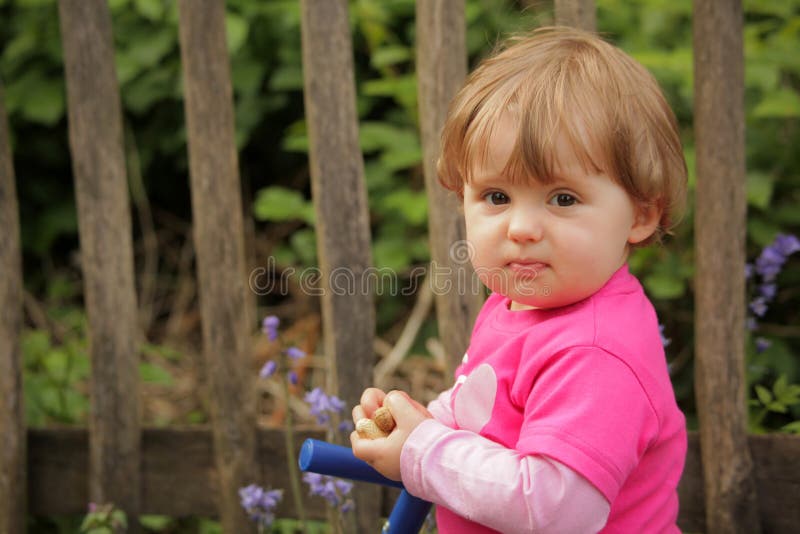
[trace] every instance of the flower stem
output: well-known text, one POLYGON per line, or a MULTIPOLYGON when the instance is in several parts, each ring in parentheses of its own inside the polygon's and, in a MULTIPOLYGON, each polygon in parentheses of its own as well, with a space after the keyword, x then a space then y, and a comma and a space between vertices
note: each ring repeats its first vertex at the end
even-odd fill
POLYGON ((283 380, 283 389, 286 413, 285 424, 285 443, 291 489, 294 503, 295 511, 302 530, 306 532, 306 523, 305 514, 300 483, 300 478, 295 450, 293 416, 290 404, 290 398, 289 387, 287 381, 283 380))

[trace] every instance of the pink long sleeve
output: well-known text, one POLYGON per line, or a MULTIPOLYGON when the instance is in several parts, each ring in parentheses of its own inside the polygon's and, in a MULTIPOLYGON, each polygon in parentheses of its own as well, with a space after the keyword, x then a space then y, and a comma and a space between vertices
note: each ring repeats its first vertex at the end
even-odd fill
MULTIPOLYGON (((502 532, 573 533, 597 532, 604 526, 611 507, 599 491, 584 478, 563 464, 544 456, 524 456, 470 431, 452 429, 432 418, 418 426, 407 440, 401 455, 402 482, 410 493, 440 505, 465 518, 502 532)), ((432 412, 438 417, 447 413, 438 414, 435 406, 432 412)), ((447 406, 448 402, 441 402, 438 407, 447 406)))
POLYGON ((452 388, 439 394, 437 398, 428 404, 427 408, 437 421, 451 428, 455 428, 456 424, 454 416, 450 407, 451 403, 452 388))

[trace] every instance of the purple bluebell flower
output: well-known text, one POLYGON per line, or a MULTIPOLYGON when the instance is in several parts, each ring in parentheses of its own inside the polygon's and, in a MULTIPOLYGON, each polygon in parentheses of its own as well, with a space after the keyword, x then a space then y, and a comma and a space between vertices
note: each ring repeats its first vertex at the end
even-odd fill
POLYGON ((796 252, 800 251, 800 239, 793 235, 785 234, 778 234, 775 239, 773 245, 779 253, 786 257, 796 252))
POLYGON ((345 512, 352 509, 353 505, 351 501, 345 498, 351 491, 353 484, 350 482, 330 476, 307 472, 303 475, 303 479, 309 486, 310 494, 323 497, 332 507, 342 506, 341 511, 345 512))
POLYGON ((335 479, 334 484, 337 489, 341 495, 348 495, 353 487, 353 483, 342 479, 335 479))
POLYGON ((277 368, 277 364, 274 360, 269 360, 264 364, 259 373, 260 378, 267 378, 271 376, 276 372, 277 368))
POLYGON ((297 385, 298 381, 298 376, 296 372, 292 370, 287 373, 287 379, 291 385, 297 385))
POLYGON ((307 355, 304 351, 295 346, 291 346, 285 350, 285 354, 290 358, 296 360, 304 358, 307 355))
MULTIPOLYGON (((778 234, 772 243, 764 248, 755 263, 755 272, 762 278, 762 283, 757 286, 758 294, 749 304, 749 308, 754 316, 763 317, 768 309, 768 303, 774 299, 777 293, 777 286, 774 282, 790 254, 800 251, 800 239, 793 235, 785 234, 778 234)), ((747 328, 752 331, 758 326, 754 317, 750 316, 747 319, 747 328)), ((746 267, 746 275, 749 268, 751 276, 753 268, 748 265, 746 267)))
POLYGON ((347 513, 351 511, 355 508, 355 504, 353 500, 351 499, 347 499, 342 505, 340 508, 341 513, 347 513))
POLYGON ((343 433, 349 434, 350 433, 354 430, 354 423, 350 420, 343 420, 338 426, 338 430, 343 433))
POLYGON ((766 247, 762 253, 756 261, 756 272, 766 281, 771 281, 775 279, 780 272, 784 261, 782 256, 778 256, 773 249, 766 247))
POLYGON ((777 290, 777 285, 773 283, 766 283, 759 286, 758 290, 761 297, 765 299, 766 302, 771 301, 775 297, 777 290))
POLYGON ((336 488, 330 476, 307 472, 304 474, 303 479, 309 486, 310 494, 323 497, 331 506, 337 506, 339 502, 336 492, 336 488))
POLYGON ((754 273, 754 265, 749 262, 745 264, 745 279, 749 280, 753 275, 754 273))
POLYGON ((665 347, 665 348, 671 344, 671 339, 664 336, 664 333, 665 325, 661 324, 659 324, 659 331, 663 347, 665 347))
POLYGON ((276 315, 271 315, 264 318, 262 322, 262 330, 267 336, 270 341, 275 341, 278 337, 278 328, 280 324, 280 320, 276 315))
POLYGON ((754 331, 758 328, 758 324, 755 318, 749 315, 746 319, 746 329, 750 331, 754 331))
POLYGON ((760 354, 766 350, 772 345, 771 341, 765 338, 761 337, 757 337, 755 340, 756 352, 760 354))
POLYGON ((319 424, 324 424, 328 422, 330 418, 327 412, 339 413, 345 408, 345 403, 340 399, 334 395, 326 395, 322 388, 318 387, 305 394, 304 399, 310 406, 310 411, 312 415, 316 417, 319 424))
POLYGON ((756 297, 750 304, 750 310, 758 317, 763 317, 768 309, 767 303, 763 297, 756 297))
POLYGON ((269 527, 275 519, 274 510, 284 495, 282 490, 266 490, 255 484, 252 484, 239 490, 240 499, 241 505, 245 510, 253 521, 264 527, 269 527))

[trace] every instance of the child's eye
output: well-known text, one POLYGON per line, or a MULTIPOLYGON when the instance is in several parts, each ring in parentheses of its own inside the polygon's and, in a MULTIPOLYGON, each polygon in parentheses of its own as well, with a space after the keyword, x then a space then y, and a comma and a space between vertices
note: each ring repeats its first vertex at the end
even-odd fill
POLYGON ((566 193, 560 193, 552 196, 550 203, 556 205, 560 207, 568 207, 573 205, 578 201, 573 195, 566 193))
POLYGON ((489 204, 494 205, 501 205, 509 203, 509 198, 506 194, 499 191, 494 191, 485 194, 484 198, 489 204))

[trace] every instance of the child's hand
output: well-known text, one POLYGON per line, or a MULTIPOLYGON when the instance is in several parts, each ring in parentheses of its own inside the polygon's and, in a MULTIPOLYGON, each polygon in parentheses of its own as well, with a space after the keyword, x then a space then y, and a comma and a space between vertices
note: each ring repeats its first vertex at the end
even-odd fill
POLYGON ((426 408, 409 397, 406 393, 399 391, 393 391, 387 394, 377 388, 369 388, 362 393, 361 404, 355 407, 352 412, 354 422, 366 417, 371 418, 375 411, 381 406, 387 407, 396 423, 394 430, 386 437, 374 439, 367 439, 360 437, 356 431, 352 432, 350 437, 354 455, 370 464, 383 475, 393 480, 401 480, 400 471, 400 456, 404 443, 413 430, 426 419, 433 417, 426 408))

